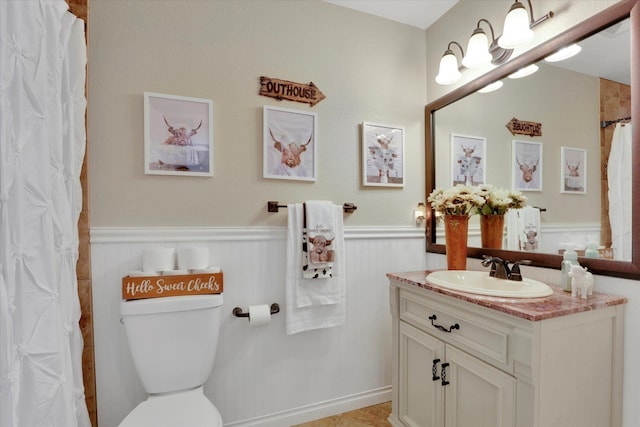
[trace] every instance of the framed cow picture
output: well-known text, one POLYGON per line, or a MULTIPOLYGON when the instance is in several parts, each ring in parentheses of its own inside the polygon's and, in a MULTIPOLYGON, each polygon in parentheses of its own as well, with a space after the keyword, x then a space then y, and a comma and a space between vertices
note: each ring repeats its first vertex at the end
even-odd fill
POLYGON ((512 140, 512 189, 522 191, 542 191, 543 185, 542 175, 543 171, 543 146, 540 142, 512 140))
POLYGON ((486 138, 482 137, 457 134, 451 134, 451 182, 453 186, 460 184, 471 186, 477 186, 486 183, 486 138))
POLYGON ((148 92, 144 92, 144 117, 145 173, 159 175, 200 176, 213 176, 213 100, 194 98, 148 92))
POLYGON ((263 178, 310 181, 317 181, 317 161, 316 157, 317 135, 317 113, 288 109, 270 106, 263 106, 263 178))
POLYGON ((363 122, 362 127, 362 163, 363 185, 370 186, 403 187, 405 183, 404 138, 405 132, 403 127, 363 122))
POLYGON ((561 192, 572 194, 586 194, 587 190, 587 150, 583 149, 566 147, 561 147, 561 157, 562 179, 561 192))

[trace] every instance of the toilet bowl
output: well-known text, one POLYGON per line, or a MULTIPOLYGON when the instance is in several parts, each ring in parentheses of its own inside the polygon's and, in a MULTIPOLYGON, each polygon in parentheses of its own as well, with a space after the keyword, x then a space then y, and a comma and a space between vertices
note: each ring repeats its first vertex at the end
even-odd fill
POLYGON ((222 294, 166 297, 121 302, 121 315, 135 367, 145 390, 150 396, 141 403, 120 423, 118 427, 222 427, 222 419, 217 409, 203 393, 203 386, 212 371, 217 346, 223 298, 222 294))

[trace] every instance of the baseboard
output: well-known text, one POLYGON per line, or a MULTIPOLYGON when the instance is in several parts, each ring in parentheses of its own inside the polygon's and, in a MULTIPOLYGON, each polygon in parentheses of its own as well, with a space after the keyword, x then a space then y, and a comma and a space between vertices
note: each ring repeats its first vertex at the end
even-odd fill
POLYGON ((391 400, 391 386, 387 386, 382 388, 330 400, 281 412, 244 420, 224 424, 225 427, 276 427, 291 426, 327 417, 354 410, 369 406, 386 402, 391 400))

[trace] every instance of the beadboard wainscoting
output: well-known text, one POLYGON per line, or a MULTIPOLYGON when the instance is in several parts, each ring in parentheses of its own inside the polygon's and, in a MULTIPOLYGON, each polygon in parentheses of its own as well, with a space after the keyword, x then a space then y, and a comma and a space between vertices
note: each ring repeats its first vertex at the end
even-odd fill
POLYGON ((229 228, 91 228, 91 239, 97 394, 99 426, 114 427, 146 396, 140 383, 131 359, 123 326, 120 322, 121 280, 129 271, 140 270, 143 250, 147 248, 200 246, 207 247, 213 264, 221 267, 224 274, 224 304, 219 344, 213 374, 205 386, 205 393, 219 409, 227 426, 281 426, 292 425, 391 400, 391 321, 386 273, 428 268, 423 229, 408 227, 345 227, 347 291, 347 319, 343 326, 300 333, 289 337, 285 333, 284 310, 273 316, 270 325, 251 329, 246 319, 233 317, 232 309, 256 304, 285 303, 285 227, 229 228))

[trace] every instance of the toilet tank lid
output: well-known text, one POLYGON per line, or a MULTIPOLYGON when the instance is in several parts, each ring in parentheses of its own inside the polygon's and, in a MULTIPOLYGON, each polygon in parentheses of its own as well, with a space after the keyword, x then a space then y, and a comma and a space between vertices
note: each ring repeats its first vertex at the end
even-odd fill
POLYGON ((158 313, 194 310, 215 307, 222 305, 223 301, 223 294, 211 294, 209 295, 201 295, 179 296, 151 298, 145 299, 125 301, 121 301, 121 315, 138 315, 158 313))

